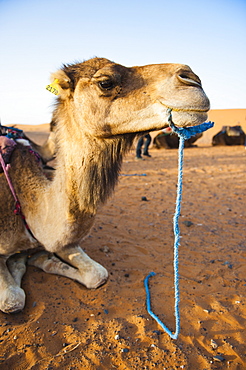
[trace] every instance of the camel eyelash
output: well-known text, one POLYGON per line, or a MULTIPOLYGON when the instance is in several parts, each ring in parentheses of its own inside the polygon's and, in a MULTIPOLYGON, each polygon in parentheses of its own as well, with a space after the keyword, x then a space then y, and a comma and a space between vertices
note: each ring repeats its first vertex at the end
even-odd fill
POLYGON ((103 90, 108 90, 106 91, 113 89, 115 86, 115 84, 113 80, 109 79, 105 80, 103 80, 99 82, 98 83, 99 87, 103 90))

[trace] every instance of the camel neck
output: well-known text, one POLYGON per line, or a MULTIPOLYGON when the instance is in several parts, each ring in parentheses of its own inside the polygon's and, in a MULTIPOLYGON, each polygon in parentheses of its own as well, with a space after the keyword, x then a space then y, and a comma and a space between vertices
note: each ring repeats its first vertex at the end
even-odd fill
MULTIPOLYGON (((61 181, 66 188, 66 192, 69 199, 70 212, 74 213, 87 211, 93 214, 96 213, 98 206, 106 201, 111 194, 117 182, 122 162, 122 157, 127 150, 131 146, 134 136, 125 137, 121 136, 108 139, 96 138, 80 134, 80 138, 75 140, 67 135, 68 139, 60 144, 57 155, 58 162, 57 167, 57 180, 61 181)), ((58 143, 62 142, 60 141, 58 132, 58 143)), ((64 137, 64 133, 61 135, 64 137)))

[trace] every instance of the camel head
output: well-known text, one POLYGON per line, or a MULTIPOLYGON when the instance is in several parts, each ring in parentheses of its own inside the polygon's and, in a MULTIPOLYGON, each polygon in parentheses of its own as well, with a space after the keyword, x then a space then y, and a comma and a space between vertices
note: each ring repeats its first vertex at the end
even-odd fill
POLYGON ((174 123, 180 127, 193 126, 204 122, 207 118, 207 112, 209 108, 209 101, 202 88, 200 79, 188 66, 179 64, 159 64, 128 68, 103 58, 95 58, 84 62, 72 65, 66 65, 51 76, 52 81, 56 80, 59 93, 57 114, 63 110, 77 124, 83 123, 83 130, 94 137, 112 137, 118 135, 156 130, 161 129, 168 126, 168 119, 167 109, 171 108, 174 123))

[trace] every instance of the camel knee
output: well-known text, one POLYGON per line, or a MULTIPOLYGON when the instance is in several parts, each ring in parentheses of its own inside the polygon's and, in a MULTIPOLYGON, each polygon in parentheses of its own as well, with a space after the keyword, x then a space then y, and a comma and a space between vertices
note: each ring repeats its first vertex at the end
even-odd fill
POLYGON ((25 305, 25 293, 23 289, 16 285, 17 286, 10 286, 1 293, 0 298, 0 310, 5 313, 15 313, 23 309, 25 305))
POLYGON ((94 289, 99 287, 105 283, 107 281, 108 277, 108 271, 102 266, 98 263, 94 261, 93 262, 93 263, 84 270, 80 271, 82 279, 79 281, 89 289, 94 289))
POLYGON ((76 246, 76 247, 65 248, 58 253, 58 257, 67 262, 75 268, 75 272, 72 278, 85 286, 90 289, 97 288, 102 285, 107 281, 108 277, 108 273, 106 269, 101 265, 97 262, 90 258, 80 247, 76 246))
POLYGON ((39 268, 48 273, 56 274, 70 278, 77 281, 85 286, 90 289, 96 288, 100 286, 106 282, 108 277, 108 273, 106 269, 98 263, 94 261, 84 253, 85 252, 80 251, 76 254, 72 254, 72 257, 70 258, 63 253, 59 253, 57 257, 45 251, 43 251, 36 254, 29 258, 28 264, 39 268), (71 263, 71 265, 61 261, 58 257, 71 263))

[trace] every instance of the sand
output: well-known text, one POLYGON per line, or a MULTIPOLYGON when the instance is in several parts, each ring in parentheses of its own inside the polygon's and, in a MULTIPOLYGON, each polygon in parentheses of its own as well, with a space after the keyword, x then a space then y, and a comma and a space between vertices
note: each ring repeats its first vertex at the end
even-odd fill
MULTIPOLYGON (((188 369, 192 370, 225 369, 246 369, 245 330, 246 321, 245 274, 246 247, 245 202, 245 167, 246 151, 243 146, 233 147, 200 146, 196 148, 185 149, 184 186, 180 225, 182 235, 179 258, 181 331, 178 340, 172 340, 147 313, 143 280, 149 272, 156 271, 156 276, 150 279, 152 309, 169 328, 174 331, 173 244, 172 220, 175 204, 177 173, 177 150, 151 150, 152 157, 144 161, 136 161, 134 151, 130 152, 124 161, 119 183, 113 196, 99 212, 96 222, 83 247, 90 256, 109 270, 109 281, 97 290, 90 290, 69 279, 48 274, 29 266, 23 280, 23 287, 27 296, 25 309, 21 313, 10 315, 0 313, 0 370, 39 370, 68 369, 97 370, 188 369)), ((38 134, 32 133, 37 140, 46 137, 42 127, 38 134)))

